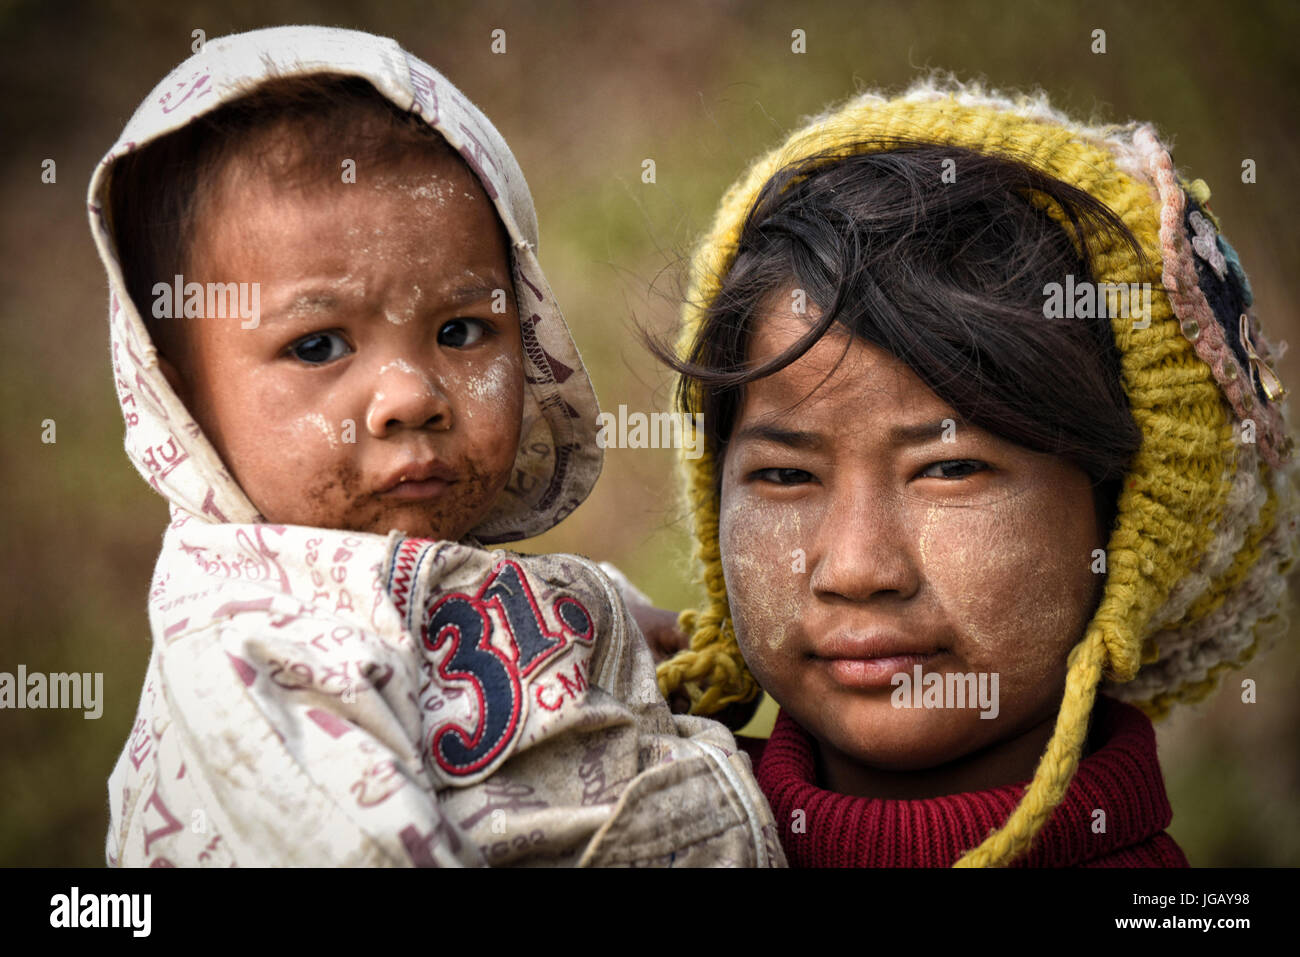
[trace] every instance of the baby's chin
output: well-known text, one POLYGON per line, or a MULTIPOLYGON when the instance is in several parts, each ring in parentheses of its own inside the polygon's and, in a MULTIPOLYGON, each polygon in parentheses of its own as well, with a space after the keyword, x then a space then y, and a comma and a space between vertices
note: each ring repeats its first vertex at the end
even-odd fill
POLYGON ((420 513, 419 509, 405 508, 394 514, 384 513, 360 524, 340 526, 345 530, 365 532, 386 536, 395 530, 408 537, 457 542, 463 540, 478 523, 477 515, 472 521, 460 516, 448 517, 420 513))
POLYGON ((380 500, 371 500, 341 508, 320 508, 279 512, 280 517, 267 518, 273 523, 299 525, 345 532, 365 533, 386 536, 395 530, 408 537, 457 542, 463 540, 482 520, 488 509, 483 507, 455 508, 449 503, 442 507, 421 503, 393 503, 380 500))

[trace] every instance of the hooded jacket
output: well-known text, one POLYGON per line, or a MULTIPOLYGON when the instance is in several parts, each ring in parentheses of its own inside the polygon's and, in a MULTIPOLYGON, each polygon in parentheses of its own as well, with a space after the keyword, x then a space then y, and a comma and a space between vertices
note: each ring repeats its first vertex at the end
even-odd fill
POLYGON ((671 715, 657 689, 650 652, 609 579, 591 562, 574 555, 524 556, 482 546, 535 535, 555 525, 587 496, 600 470, 595 393, 536 259, 537 228, 531 197, 515 158, 490 122, 441 75, 385 38, 322 27, 283 27, 216 39, 173 71, 147 97, 91 178, 90 225, 109 278, 112 363, 126 426, 125 449, 142 476, 170 502, 170 516, 147 599, 153 646, 136 720, 109 782, 110 824, 105 853, 110 866, 784 864, 770 813, 729 733, 711 720, 671 715), (524 419, 512 479, 488 516, 460 543, 270 523, 258 512, 162 374, 153 342, 126 289, 109 212, 110 169, 116 160, 252 89, 261 79, 312 72, 359 75, 398 106, 422 117, 457 149, 481 182, 511 239, 526 372, 524 419))

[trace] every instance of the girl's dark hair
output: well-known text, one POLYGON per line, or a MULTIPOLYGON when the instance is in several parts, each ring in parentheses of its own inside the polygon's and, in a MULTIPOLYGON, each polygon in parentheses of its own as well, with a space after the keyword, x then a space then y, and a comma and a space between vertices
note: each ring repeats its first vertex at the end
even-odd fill
POLYGON ((780 370, 800 357, 835 324, 898 358, 966 421, 1028 449, 1062 456, 1093 479, 1099 524, 1109 530, 1121 482, 1142 436, 1128 409, 1109 318, 1044 318, 1046 284, 1094 282, 1089 245, 1119 242, 1144 262, 1140 245, 1116 214, 1094 197, 1017 160, 949 146, 913 141, 899 141, 844 157, 844 147, 788 165, 767 181, 743 224, 735 257, 684 361, 663 344, 651 342, 652 351, 681 375, 676 396, 680 409, 702 412, 706 446, 720 466, 747 383, 780 370), (799 287, 822 314, 805 336, 779 356, 757 367, 747 359, 750 335, 773 294, 799 287), (1068 229, 1047 214, 1052 206, 1062 215, 1068 229))

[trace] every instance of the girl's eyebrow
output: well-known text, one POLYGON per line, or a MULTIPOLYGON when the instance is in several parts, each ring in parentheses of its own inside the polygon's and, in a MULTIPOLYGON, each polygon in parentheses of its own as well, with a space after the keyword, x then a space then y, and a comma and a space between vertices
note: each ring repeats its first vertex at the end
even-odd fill
MULTIPOLYGON (((825 437, 821 433, 804 430, 787 429, 771 424, 755 423, 737 430, 733 441, 754 440, 771 442, 799 450, 816 451, 823 449, 827 443, 825 437)), ((932 441, 940 438, 959 420, 950 417, 923 423, 893 426, 888 433, 889 444, 896 446, 932 441)))
POLYGON ((889 437, 892 445, 914 444, 943 437, 945 431, 954 428, 960 421, 953 416, 929 422, 903 426, 894 426, 889 431, 889 437))
POLYGON ((819 433, 802 430, 785 429, 771 424, 754 423, 737 430, 732 442, 748 440, 764 441, 787 446, 798 450, 817 451, 824 447, 826 439, 819 433))

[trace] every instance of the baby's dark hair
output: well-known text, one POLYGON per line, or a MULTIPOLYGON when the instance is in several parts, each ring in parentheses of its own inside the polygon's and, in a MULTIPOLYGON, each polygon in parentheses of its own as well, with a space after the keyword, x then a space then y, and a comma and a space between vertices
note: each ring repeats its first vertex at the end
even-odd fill
POLYGON ((680 409, 702 412, 706 447, 720 468, 746 385, 797 361, 834 323, 900 359, 965 421, 1029 449, 1061 456, 1083 470, 1093 482, 1099 525, 1107 531, 1113 521, 1119 488, 1142 438, 1121 386, 1119 357, 1108 318, 1044 318, 1046 284, 1094 281, 1088 240, 1110 233, 1143 258, 1140 245, 1116 214, 1093 197, 1022 162, 945 145, 900 140, 846 156, 844 147, 788 165, 766 182, 743 225, 734 258, 684 360, 660 344, 650 343, 657 355, 681 375, 676 398, 680 409), (822 312, 806 336, 783 353, 756 368, 746 357, 756 319, 776 294, 794 286, 822 312), (1068 228, 1048 215, 1055 208, 1068 228))
POLYGON ((363 173, 423 155, 433 158, 457 155, 444 138, 417 115, 403 111, 362 78, 331 73, 274 78, 117 161, 111 173, 109 214, 127 289, 159 350, 173 361, 183 348, 180 322, 153 319, 151 305, 153 284, 186 272, 197 226, 206 211, 204 200, 213 195, 235 156, 253 164, 251 168, 290 189, 314 189, 331 182, 344 186, 342 161, 350 158, 363 173))

